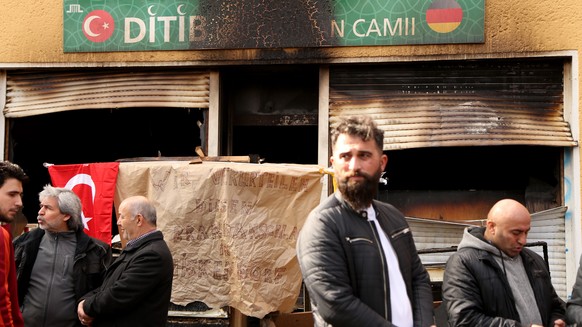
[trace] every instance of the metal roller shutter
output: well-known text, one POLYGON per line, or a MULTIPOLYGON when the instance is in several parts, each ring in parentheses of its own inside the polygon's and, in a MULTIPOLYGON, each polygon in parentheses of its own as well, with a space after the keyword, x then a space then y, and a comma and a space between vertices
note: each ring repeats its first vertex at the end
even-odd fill
POLYGON ((577 146, 577 142, 573 139, 569 124, 564 120, 563 107, 563 60, 558 57, 526 60, 494 60, 396 63, 388 64, 337 66, 330 67, 330 124, 339 116, 358 114, 370 114, 385 132, 384 150, 413 148, 454 146, 513 145, 577 146))
MULTIPOLYGON (((551 279, 557 294, 563 299, 567 299, 567 295, 569 291, 566 284, 566 256, 565 227, 565 219, 567 208, 564 206, 542 211, 532 214, 531 229, 528 235, 528 243, 541 242, 547 242, 548 259, 551 275, 551 279)), ((530 248, 543 257, 543 248, 538 246, 530 248)))
POLYGON ((48 70, 42 71, 7 71, 6 76, 6 102, 3 110, 6 117, 11 118, 30 116, 63 111, 86 109, 101 109, 145 107, 202 108, 209 108, 209 72, 189 69, 141 69, 137 70, 100 68, 102 69, 82 69, 63 71, 48 70))

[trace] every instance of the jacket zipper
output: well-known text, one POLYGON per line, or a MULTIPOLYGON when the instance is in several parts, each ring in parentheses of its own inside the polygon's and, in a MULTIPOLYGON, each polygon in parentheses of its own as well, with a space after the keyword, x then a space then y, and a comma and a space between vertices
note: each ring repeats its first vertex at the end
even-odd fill
POLYGON ((374 242, 366 238, 355 238, 345 237, 346 241, 350 242, 348 243, 353 243, 359 241, 363 241, 367 242, 371 244, 374 242))
POLYGON ((397 232, 392 235, 391 236, 392 240, 393 239, 403 234, 405 234, 411 231, 410 230, 409 228, 405 228, 397 232))
MULTIPOLYGON (((54 243, 54 253, 53 255, 51 272, 49 281, 49 285, 52 284, 53 279, 55 278, 55 274, 56 258, 57 258, 59 254, 57 252, 59 240, 59 237, 58 232, 54 237, 55 242, 54 243)), ((49 287, 47 293, 45 306, 43 312, 43 326, 46 326, 47 319, 48 313, 48 305, 50 297, 51 289, 53 288, 49 287)))
POLYGON ((388 304, 387 297, 390 296, 387 285, 386 268, 385 258, 384 253, 378 233, 380 232, 376 228, 374 221, 368 221, 373 233, 378 249, 381 260, 382 266, 383 287, 385 296, 384 297, 384 311, 385 309, 384 318, 388 321, 388 304))

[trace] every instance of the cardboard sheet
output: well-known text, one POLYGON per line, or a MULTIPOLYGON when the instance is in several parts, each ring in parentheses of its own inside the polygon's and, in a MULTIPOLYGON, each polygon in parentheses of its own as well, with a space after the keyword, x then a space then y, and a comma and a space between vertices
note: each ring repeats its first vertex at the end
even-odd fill
POLYGON ((293 310, 301 285, 302 279, 295 251, 297 235, 308 214, 320 201, 322 189, 322 175, 318 166, 211 162, 193 164, 177 162, 124 162, 120 165, 116 191, 115 203, 116 209, 123 198, 135 195, 144 195, 155 202, 158 214, 158 229, 162 231, 174 257, 174 277, 171 302, 183 305, 199 300, 212 308, 231 306, 248 316, 261 318, 273 311, 289 312, 293 310))

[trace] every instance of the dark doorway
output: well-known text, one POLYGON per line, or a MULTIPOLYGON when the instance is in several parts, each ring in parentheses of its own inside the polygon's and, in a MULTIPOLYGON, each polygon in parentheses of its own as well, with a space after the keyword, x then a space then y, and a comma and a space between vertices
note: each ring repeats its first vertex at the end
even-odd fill
POLYGON ((227 128, 223 129, 223 152, 229 155, 257 155, 266 162, 279 163, 316 164, 318 147, 317 126, 319 71, 317 66, 284 66, 270 66, 232 67, 221 71, 221 96, 222 109, 226 118, 223 123, 227 128))
POLYGON ((448 220, 461 220, 484 219, 491 206, 497 201, 503 198, 513 198, 523 203, 533 213, 562 205, 562 162, 564 148, 560 147, 534 146, 476 146, 474 147, 438 147, 387 151, 389 159, 386 169, 387 184, 380 186, 380 199, 393 204, 403 211, 407 216, 448 220))
POLYGON ((129 109, 117 109, 81 110, 49 114, 13 119, 9 120, 9 159, 22 166, 30 177, 30 182, 25 186, 24 205, 23 212, 30 223, 35 223, 39 204, 38 195, 43 186, 50 183, 50 177, 43 163, 64 164, 103 162, 111 162, 119 159, 139 157, 178 156, 196 156, 194 149, 202 144, 198 122, 203 123, 203 110, 178 108, 131 108, 129 109))

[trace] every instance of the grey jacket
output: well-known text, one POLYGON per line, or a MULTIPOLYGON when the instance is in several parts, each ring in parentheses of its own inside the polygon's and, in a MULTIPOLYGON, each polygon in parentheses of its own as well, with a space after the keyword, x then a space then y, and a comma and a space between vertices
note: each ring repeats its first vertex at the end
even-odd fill
MULTIPOLYGON (((75 253, 73 259, 72 278, 71 282, 74 289, 75 297, 74 302, 71 306, 74 310, 68 316, 76 317, 76 302, 81 296, 94 289, 100 286, 104 277, 107 267, 111 261, 112 255, 110 246, 99 240, 90 237, 81 230, 75 231, 76 239, 75 253)), ((24 304, 24 298, 27 294, 31 275, 37 256, 42 239, 45 234, 44 230, 37 228, 18 237, 14 241, 19 303, 24 304)), ((44 319, 46 324, 50 326, 50 322, 58 321, 58 317, 55 317, 55 312, 51 312, 50 320, 44 319)), ((80 321, 76 320, 76 326, 81 326, 80 321)))
POLYGON ((582 326, 582 255, 580 259, 580 264, 578 268, 575 283, 572 291, 571 298, 568 300, 567 305, 566 313, 567 319, 567 323, 573 325, 582 326))
MULTIPOLYGON (((297 254, 303 276, 311 301, 316 326, 367 326, 391 326, 390 295, 388 276, 388 269, 375 225, 349 207, 336 192, 311 212, 300 233, 297 244, 297 254)), ((420 261, 409 227, 402 213, 389 204, 374 201, 373 206, 377 214, 377 219, 395 250, 413 312, 414 326, 421 327, 429 326, 434 323, 433 312, 433 302, 428 273, 420 261)))

